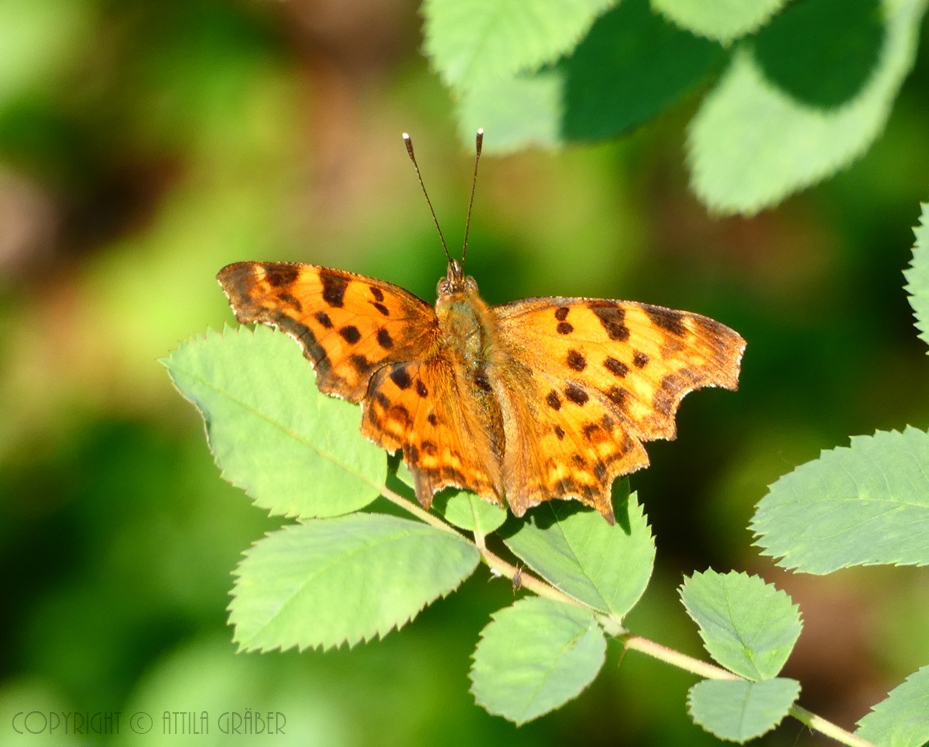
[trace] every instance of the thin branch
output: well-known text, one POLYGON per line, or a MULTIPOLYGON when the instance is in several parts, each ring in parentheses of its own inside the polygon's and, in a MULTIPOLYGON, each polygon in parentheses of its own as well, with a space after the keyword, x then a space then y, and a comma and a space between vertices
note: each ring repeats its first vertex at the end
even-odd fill
MULTIPOLYGON (((719 680, 740 680, 745 679, 725 669, 682 653, 640 636, 635 635, 622 628, 621 621, 611 614, 605 616, 550 584, 528 573, 522 568, 521 586, 542 597, 590 610, 611 624, 606 630, 623 643, 626 650, 634 650, 703 678, 719 680)), ((381 494, 392 502, 435 528, 455 534, 471 544, 480 552, 483 562, 502 576, 511 579, 516 575, 517 568, 487 549, 483 541, 483 534, 475 533, 476 541, 472 541, 440 518, 384 486, 381 494)), ((794 704, 787 713, 806 726, 850 747, 877 747, 872 743, 864 740, 798 705, 794 704)))
POLYGON ((789 710, 790 715, 810 728, 851 747, 876 747, 874 744, 851 733, 794 703, 789 710))
POLYGON ((721 680, 744 679, 733 673, 717 666, 689 656, 642 637, 628 633, 619 637, 625 647, 648 655, 656 659, 704 678, 721 680))

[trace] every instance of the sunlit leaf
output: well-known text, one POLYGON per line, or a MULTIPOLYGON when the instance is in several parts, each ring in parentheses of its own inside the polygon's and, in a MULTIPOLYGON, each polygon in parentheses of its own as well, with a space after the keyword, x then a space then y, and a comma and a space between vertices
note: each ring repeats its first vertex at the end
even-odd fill
POLYGON ((245 650, 260 650, 317 647, 326 648, 366 641, 403 626, 428 604, 453 590, 474 571, 480 553, 460 536, 417 522, 382 514, 358 513, 337 518, 310 520, 303 524, 286 526, 255 543, 237 569, 229 622, 235 626, 234 640, 245 650))
POLYGON ((552 584, 566 593, 596 609, 622 617, 634 606, 644 592, 651 575, 655 554, 655 544, 643 512, 634 495, 628 496, 628 481, 619 481, 614 489, 615 525, 609 525, 597 511, 584 508, 575 502, 552 501, 534 509, 516 531, 503 539, 511 551, 552 584))
POLYGON ((596 676, 604 661, 606 644, 603 634, 592 613, 581 608, 537 597, 528 597, 493 615, 492 621, 482 632, 471 671, 472 689, 477 702, 492 714, 500 715, 518 724, 522 724, 554 709, 578 695, 596 676))
POLYGON ((800 466, 771 485, 768 493, 759 503, 751 526, 765 555, 780 558, 778 565, 821 575, 847 566, 880 564, 921 565, 929 564, 929 434, 909 426, 904 432, 878 432, 873 436, 852 437, 850 446, 821 452, 820 458, 800 466))
POLYGON ((778 678, 759 682, 730 680, 705 680, 696 684, 689 690, 688 707, 694 721, 708 731, 723 739, 742 743, 766 733, 780 723, 799 696, 800 683, 793 679, 778 678))
POLYGON ((686 579, 681 589, 681 597, 689 615, 697 624, 707 650, 716 661, 731 671, 752 680, 761 680, 775 678, 786 661, 802 629, 798 608, 786 593, 766 583, 759 577, 733 572, 722 574, 709 570, 686 579))
POLYGON ((908 283, 905 289, 909 294, 909 301, 915 313, 916 323, 920 338, 929 345, 929 204, 922 204, 919 226, 915 229, 916 238, 911 265, 904 274, 908 283))
POLYGON ((747 47, 738 49, 728 70, 712 92, 704 100, 688 131, 688 153, 692 188, 706 205, 717 212, 751 214, 776 204, 789 195, 828 177, 864 153, 883 129, 900 86, 915 60, 919 28, 927 0, 885 0, 886 37, 875 72, 860 93, 845 105, 830 111, 805 105, 767 81, 747 47))
POLYGON ((471 531, 479 530, 481 534, 488 534, 495 531, 505 522, 508 515, 506 509, 495 505, 470 492, 462 491, 446 491, 435 496, 432 507, 447 521, 455 526, 471 531))
POLYGON ((648 0, 624 0, 619 6, 600 17, 570 57, 559 67, 565 71, 563 130, 564 138, 586 140, 613 137, 630 130, 657 115, 677 100, 724 60, 725 54, 721 46, 676 27, 649 9, 648 0))
POLYGON ((923 747, 929 740, 929 665, 909 676, 903 683, 892 690, 886 699, 873 707, 872 711, 860 720, 856 735, 881 747, 923 747))
POLYGON ((681 27, 697 34, 724 42, 728 42, 736 38, 757 30, 785 5, 787 0, 714 0, 710 3, 705 0, 651 0, 653 8, 681 27))
POLYGON ((522 72, 531 72, 571 51, 585 34, 597 16, 614 4, 617 0, 425 0, 423 7, 425 22, 425 49, 446 84, 459 89, 467 89, 489 79, 500 77, 506 78, 522 72))
MULTIPOLYGON (((446 489, 435 495, 432 504, 432 509, 452 525, 471 531, 479 530, 484 536, 497 530, 506 520, 508 513, 506 509, 491 503, 470 492, 451 489, 446 489)), ((414 480, 406 463, 401 460, 397 466, 396 475, 398 479, 410 488, 414 488, 414 480)))
POLYGON ((472 142, 477 128, 485 129, 484 148, 485 152, 501 155, 530 147, 553 148, 560 143, 564 73, 559 70, 548 69, 532 74, 522 74, 484 79, 460 93, 457 109, 458 129, 463 142, 472 142))
POLYGON ((164 362, 177 388, 203 415, 211 448, 225 478, 247 492, 258 505, 276 514, 305 517, 334 516, 358 510, 377 498, 386 476, 386 459, 383 452, 359 434, 360 408, 321 394, 316 387, 314 372, 296 344, 284 334, 259 325, 253 332, 247 328, 208 334, 179 346, 164 362))

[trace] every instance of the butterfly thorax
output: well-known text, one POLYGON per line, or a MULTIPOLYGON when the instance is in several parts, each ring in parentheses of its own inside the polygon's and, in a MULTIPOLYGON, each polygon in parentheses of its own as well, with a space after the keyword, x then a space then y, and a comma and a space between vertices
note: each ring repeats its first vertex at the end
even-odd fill
POLYGON ((452 364, 460 397, 478 401, 483 428, 490 432, 493 451, 498 459, 502 458, 504 443, 501 409, 493 388, 490 370, 497 354, 494 343, 497 338, 496 321, 489 308, 479 296, 477 286, 473 278, 463 276, 457 263, 453 260, 449 267, 448 277, 440 281, 435 309, 439 330, 439 344, 443 349, 443 353, 452 364))

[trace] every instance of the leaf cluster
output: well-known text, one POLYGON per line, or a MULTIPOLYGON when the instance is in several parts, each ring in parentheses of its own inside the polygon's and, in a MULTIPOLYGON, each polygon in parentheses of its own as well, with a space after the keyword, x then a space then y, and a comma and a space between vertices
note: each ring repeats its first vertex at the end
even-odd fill
POLYGON ((479 126, 486 130, 485 148, 490 152, 511 152, 533 146, 549 147, 617 137, 660 115, 678 101, 700 97, 698 107, 688 127, 687 158, 693 191, 712 211, 751 214, 780 202, 791 194, 827 178, 866 152, 882 131, 900 87, 915 60, 919 26, 927 0, 805 0, 800 4, 776 0, 713 0, 555 0, 426 0, 423 6, 426 54, 457 102, 457 119, 462 138, 468 143, 479 126))
MULTIPOLYGON (((209 334, 181 345, 165 362, 175 385, 202 413, 210 445, 224 478, 244 489, 258 506, 295 521, 255 542, 237 568, 229 617, 242 650, 329 648, 379 638, 409 622, 427 605, 455 590, 483 561, 493 574, 513 579, 513 588, 533 592, 494 614, 475 647, 470 677, 475 700, 490 712, 520 724, 543 715, 577 696, 596 676, 605 661, 608 638, 705 677, 691 688, 687 705, 694 721, 723 739, 744 742, 771 730, 788 714, 849 744, 923 744, 929 737, 929 669, 918 670, 860 722, 858 739, 796 705, 801 683, 778 676, 801 633, 800 612, 787 595, 755 576, 708 571, 685 578, 680 597, 716 666, 702 663, 634 635, 623 621, 647 589, 656 549, 644 512, 625 479, 614 484, 615 526, 579 504, 557 501, 537 507, 521 520, 467 492, 444 491, 427 512, 414 501, 410 475, 397 457, 389 459, 359 435, 359 408, 321 395, 297 346, 283 334, 260 326, 209 334), (397 506, 412 518, 397 516, 397 506)), ((853 439, 850 446, 832 450, 777 480, 759 504, 752 525, 763 553, 798 571, 821 574, 858 564, 929 564, 929 433, 912 428, 853 439)), ((906 274, 919 330, 925 338, 929 308, 929 210, 924 206, 911 268, 906 274)))

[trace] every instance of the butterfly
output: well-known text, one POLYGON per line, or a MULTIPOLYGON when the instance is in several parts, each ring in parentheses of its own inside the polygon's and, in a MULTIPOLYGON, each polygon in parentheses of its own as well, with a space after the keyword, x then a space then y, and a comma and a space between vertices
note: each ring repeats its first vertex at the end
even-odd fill
POLYGON ((521 516, 531 507, 552 499, 576 499, 614 522, 610 492, 613 479, 649 465, 643 441, 675 438, 675 414, 684 395, 707 385, 736 390, 745 341, 731 328, 704 316, 635 302, 588 298, 531 298, 491 307, 481 299, 475 279, 465 274, 461 263, 450 257, 445 277, 438 281, 435 307, 395 284, 341 270, 307 264, 275 262, 238 262, 222 268, 217 277, 239 322, 273 325, 295 338, 314 367, 320 391, 362 405, 362 435, 391 452, 400 451, 414 478, 417 500, 428 509, 435 493, 449 486, 468 490, 521 516))

